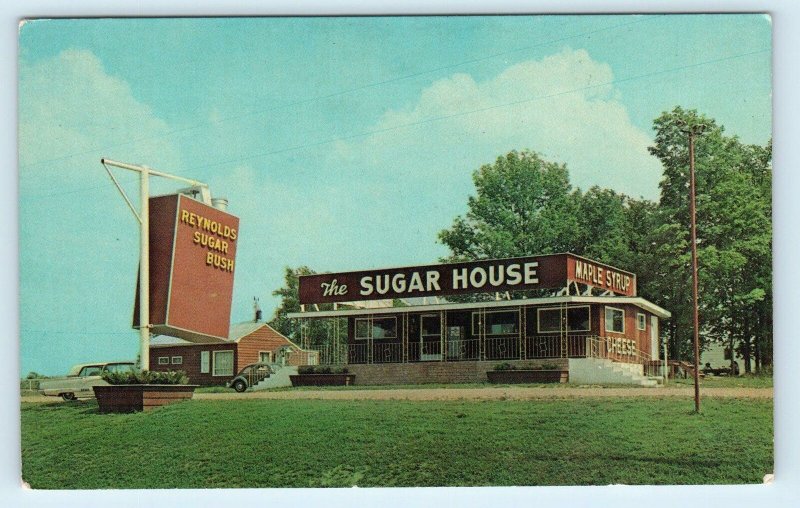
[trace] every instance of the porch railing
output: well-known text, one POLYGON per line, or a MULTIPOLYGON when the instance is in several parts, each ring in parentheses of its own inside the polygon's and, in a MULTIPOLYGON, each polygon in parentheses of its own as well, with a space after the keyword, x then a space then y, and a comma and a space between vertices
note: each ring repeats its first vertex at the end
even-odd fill
POLYGON ((518 336, 485 337, 482 356, 480 339, 410 342, 406 346, 406 352, 402 342, 365 341, 360 343, 343 345, 339 353, 331 352, 323 346, 314 346, 320 353, 320 364, 343 363, 357 364, 372 363, 401 363, 406 362, 500 360, 575 358, 589 357, 631 361, 644 364, 645 375, 661 375, 663 370, 655 365, 657 361, 651 361, 650 355, 642 351, 634 351, 633 355, 625 356, 609 351, 607 344, 608 338, 585 334, 569 334, 566 339, 554 333, 553 335, 535 335, 524 337, 522 345, 518 336))

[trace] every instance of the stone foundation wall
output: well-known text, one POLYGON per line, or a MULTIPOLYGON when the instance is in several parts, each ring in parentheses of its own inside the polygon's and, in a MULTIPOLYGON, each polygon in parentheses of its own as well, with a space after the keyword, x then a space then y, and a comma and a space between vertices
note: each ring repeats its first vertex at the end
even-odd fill
POLYGON ((354 385, 420 384, 431 383, 479 383, 488 381, 486 372, 493 370, 495 366, 501 363, 507 363, 519 367, 542 368, 543 364, 565 370, 568 370, 568 359, 538 359, 536 360, 506 360, 443 362, 392 363, 378 364, 353 364, 345 365, 349 373, 355 374, 354 385))

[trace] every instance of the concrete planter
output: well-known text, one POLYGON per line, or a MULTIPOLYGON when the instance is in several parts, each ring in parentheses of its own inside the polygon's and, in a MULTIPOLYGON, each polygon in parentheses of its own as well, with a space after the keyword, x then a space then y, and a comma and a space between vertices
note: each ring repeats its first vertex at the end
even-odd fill
POLYGON ((503 384, 536 383, 568 383, 569 370, 538 370, 532 369, 530 370, 516 370, 488 371, 487 376, 490 383, 503 384))
POLYGON ((355 374, 298 374, 289 376, 293 386, 347 386, 352 385, 355 377, 355 374))
POLYGON ((149 411, 155 408, 181 401, 191 399, 197 385, 172 385, 150 384, 128 384, 124 385, 93 386, 93 388, 101 413, 127 413, 139 411, 149 411))

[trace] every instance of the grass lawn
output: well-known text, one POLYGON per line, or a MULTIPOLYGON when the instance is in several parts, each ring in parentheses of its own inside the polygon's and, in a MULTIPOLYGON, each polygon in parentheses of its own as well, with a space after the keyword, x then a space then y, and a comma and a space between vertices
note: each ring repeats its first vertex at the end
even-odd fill
POLYGON ((22 403, 22 446, 23 478, 34 488, 312 487, 387 486, 558 485, 741 483, 761 482, 763 475, 773 471, 772 400, 705 399, 702 414, 692 414, 689 399, 613 399, 451 402, 285 400, 195 400, 144 413, 124 415, 98 415, 95 401, 52 404, 22 403))

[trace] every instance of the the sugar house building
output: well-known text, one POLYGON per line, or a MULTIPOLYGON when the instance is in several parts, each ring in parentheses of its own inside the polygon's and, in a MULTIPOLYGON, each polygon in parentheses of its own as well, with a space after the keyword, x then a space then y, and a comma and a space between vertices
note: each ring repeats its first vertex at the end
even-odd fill
POLYGON ((530 257, 310 275, 300 277, 301 312, 289 314, 303 324, 316 319, 332 320, 333 337, 323 346, 303 342, 304 346, 322 350, 322 362, 345 364, 349 372, 355 375, 354 384, 395 384, 477 382, 487 381, 487 374, 499 369, 528 370, 561 370, 571 383, 582 384, 623 384, 656 385, 653 375, 659 374, 659 320, 671 317, 668 311, 636 295, 636 275, 577 255, 567 253, 530 257), (319 304, 332 304, 332 310, 319 310, 319 304))

